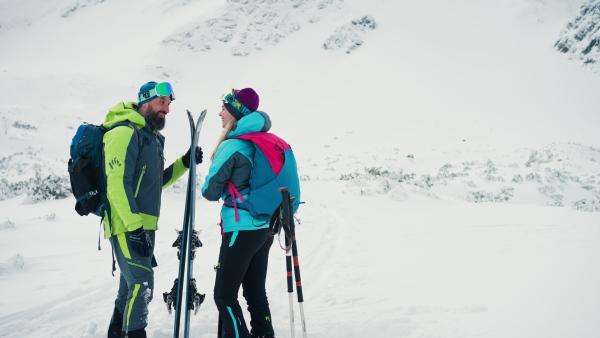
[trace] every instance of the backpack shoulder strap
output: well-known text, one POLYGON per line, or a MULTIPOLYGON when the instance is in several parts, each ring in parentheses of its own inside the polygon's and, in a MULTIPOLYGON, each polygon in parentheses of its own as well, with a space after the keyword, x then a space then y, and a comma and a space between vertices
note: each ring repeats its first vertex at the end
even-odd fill
POLYGON ((257 145, 261 150, 265 151, 264 149, 270 148, 274 147, 271 145, 276 145, 282 148, 281 150, 286 150, 291 149, 291 146, 286 142, 275 134, 264 132, 257 132, 253 133, 245 134, 233 137, 234 138, 244 139, 251 141, 257 145))
POLYGON ((262 151, 273 169, 276 175, 280 172, 284 164, 285 155, 283 155, 285 151, 291 149, 290 145, 282 139, 274 134, 265 132, 257 132, 234 137, 236 138, 245 139, 253 142, 254 145, 262 151))
POLYGON ((133 129, 135 134, 137 135, 138 145, 138 152, 142 150, 143 145, 143 141, 142 136, 139 129, 133 122, 129 121, 124 121, 116 123, 107 129, 107 132, 119 126, 128 126, 133 129))

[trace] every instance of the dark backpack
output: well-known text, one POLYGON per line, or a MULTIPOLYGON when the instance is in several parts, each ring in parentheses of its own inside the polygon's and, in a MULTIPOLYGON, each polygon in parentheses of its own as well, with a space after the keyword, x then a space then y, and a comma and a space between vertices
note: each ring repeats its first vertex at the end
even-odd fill
POLYGON ((255 219, 268 223, 270 217, 282 202, 282 195, 278 188, 285 187, 289 189, 291 197, 296 199, 293 203, 293 212, 297 212, 300 202, 300 183, 295 156, 289 144, 274 134, 263 132, 257 132, 238 136, 232 138, 242 139, 252 142, 255 148, 252 172, 250 178, 250 187, 238 192, 230 181, 228 185, 230 196, 225 199, 225 205, 248 210, 255 219), (238 203, 234 197, 239 198, 242 202, 238 203), (248 194, 246 200, 241 196, 248 194))
MULTIPOLYGON (((103 137, 106 132, 118 126, 130 126, 137 134, 138 130, 133 123, 126 121, 117 123, 109 128, 85 123, 79 126, 70 146, 70 158, 68 162, 68 170, 73 194, 76 199, 75 210, 80 216, 85 216, 91 213, 98 216, 103 217, 105 210, 109 211, 109 204, 106 197, 106 180, 104 169, 103 137)), ((139 144, 141 148, 141 140, 138 134, 139 144)))

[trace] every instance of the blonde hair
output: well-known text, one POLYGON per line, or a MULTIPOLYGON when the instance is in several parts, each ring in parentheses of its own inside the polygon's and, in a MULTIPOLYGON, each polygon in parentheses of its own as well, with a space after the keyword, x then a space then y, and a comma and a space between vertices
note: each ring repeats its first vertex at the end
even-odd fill
POLYGON ((211 156, 211 161, 213 161, 219 147, 222 142, 226 140, 229 133, 233 130, 235 125, 238 121, 234 118, 232 118, 225 126, 219 138, 211 156))

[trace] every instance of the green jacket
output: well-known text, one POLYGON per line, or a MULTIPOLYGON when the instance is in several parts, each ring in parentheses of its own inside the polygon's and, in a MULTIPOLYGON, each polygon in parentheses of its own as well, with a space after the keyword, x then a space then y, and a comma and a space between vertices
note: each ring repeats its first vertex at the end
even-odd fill
POLYGON ((145 118, 134 109, 134 102, 121 102, 109 110, 103 125, 108 128, 119 122, 128 121, 134 124, 137 128, 138 132, 131 127, 126 125, 116 127, 105 134, 103 139, 107 193, 110 209, 106 211, 103 218, 105 239, 119 234, 137 229, 142 226, 147 230, 157 230, 160 211, 162 190, 172 184, 184 174, 187 170, 180 158, 164 170, 164 136, 157 131, 151 129, 145 118))

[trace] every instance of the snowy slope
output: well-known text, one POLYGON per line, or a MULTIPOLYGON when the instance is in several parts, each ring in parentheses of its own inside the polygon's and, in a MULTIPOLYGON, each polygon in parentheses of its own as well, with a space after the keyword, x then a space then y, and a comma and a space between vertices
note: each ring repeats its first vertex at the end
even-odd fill
POLYGON ((598 71, 597 65, 599 58, 600 47, 598 47, 600 40, 598 23, 600 22, 600 12, 599 10, 600 2, 596 1, 586 1, 581 7, 578 14, 568 23, 561 33, 559 38, 554 45, 559 51, 568 55, 570 59, 580 60, 582 65, 595 72, 598 71))
MULTIPOLYGON (((165 128, 167 162, 184 153, 188 146, 185 108, 197 113, 209 109, 200 143, 209 154, 220 131, 220 95, 230 87, 254 87, 261 96, 261 109, 272 115, 274 131, 291 143, 298 158, 305 203, 299 211, 298 237, 309 337, 598 337, 600 328, 595 315, 600 309, 598 258, 600 254, 600 147, 597 89, 600 77, 564 57, 554 45, 569 22, 579 14, 583 0, 425 1, 296 0, 292 1, 236 0, 119 1, 113 0, 0 1, 0 145, 0 337, 104 337, 119 279, 111 277, 110 242, 101 239, 102 250, 97 252, 99 219, 75 215, 72 198, 47 199, 68 194, 66 160, 69 142, 80 122, 101 123, 108 108, 120 101, 134 100, 139 86, 150 80, 173 82, 177 96, 165 128)), ((172 319, 164 308, 161 295, 171 287, 178 266, 172 242, 182 222, 184 181, 165 191, 158 242, 155 297, 150 306, 149 337, 171 337, 172 319)), ((191 324, 195 337, 216 337, 216 308, 210 298, 219 243, 218 204, 199 199, 197 221, 203 243, 195 266, 199 287, 209 297, 191 324)), ((290 337, 283 251, 272 246, 268 290, 278 337, 290 337)), ((207 173, 208 163, 199 166, 199 174, 207 173)))

